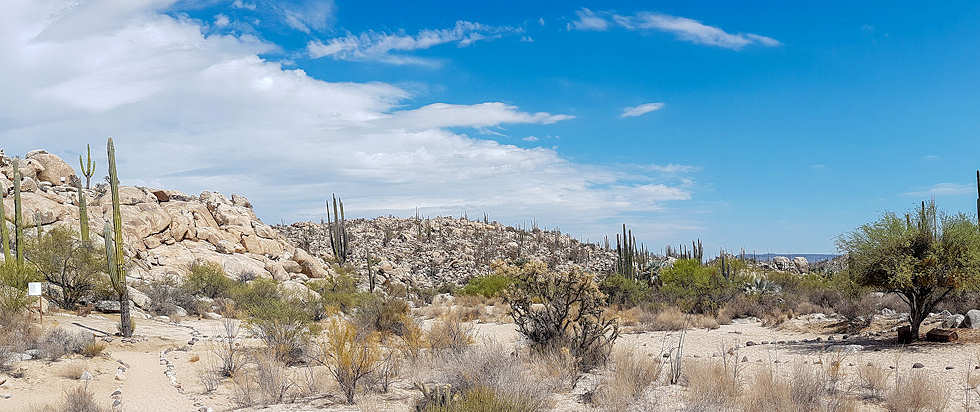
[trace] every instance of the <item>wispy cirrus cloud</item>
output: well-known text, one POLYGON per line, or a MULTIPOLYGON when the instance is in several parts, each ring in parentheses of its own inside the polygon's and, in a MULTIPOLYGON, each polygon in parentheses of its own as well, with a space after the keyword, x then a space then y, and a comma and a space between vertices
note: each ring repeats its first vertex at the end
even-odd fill
POLYGON ((925 189, 910 191, 903 194, 904 196, 913 197, 944 196, 950 196, 963 195, 972 193, 975 188, 971 185, 952 183, 939 183, 925 189))
POLYGON ((641 116, 648 113, 662 109, 666 105, 661 102, 652 102, 624 108, 622 114, 621 112, 620 118, 636 117, 641 116))
POLYGON ((453 27, 446 29, 425 29, 412 36, 403 32, 391 33, 369 31, 358 34, 349 33, 344 36, 329 39, 325 41, 314 40, 307 43, 307 53, 314 58, 330 57, 337 60, 374 61, 398 65, 422 65, 439 66, 439 61, 394 53, 427 49, 446 44, 455 44, 459 47, 465 47, 477 42, 496 39, 508 34, 523 33, 523 29, 518 27, 485 25, 480 23, 460 20, 453 27))
POLYGON ((653 30, 672 33, 681 40, 693 43, 736 50, 752 45, 758 45, 766 47, 774 47, 783 44, 776 39, 766 36, 753 33, 730 33, 718 27, 707 25, 697 20, 689 18, 651 12, 641 12, 631 15, 623 15, 610 12, 597 12, 584 8, 576 11, 576 19, 567 24, 568 30, 582 30, 603 31, 613 27, 620 27, 632 31, 653 30))

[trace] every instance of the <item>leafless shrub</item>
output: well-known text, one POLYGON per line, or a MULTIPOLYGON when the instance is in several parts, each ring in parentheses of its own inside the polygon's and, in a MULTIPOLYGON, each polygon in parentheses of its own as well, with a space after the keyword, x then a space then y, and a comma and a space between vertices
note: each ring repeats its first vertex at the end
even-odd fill
POLYGON ((543 381, 549 383, 550 390, 554 392, 562 392, 573 388, 578 380, 580 375, 575 359, 567 348, 553 348, 549 349, 532 351, 530 359, 531 365, 535 375, 543 381))
POLYGON ((237 320, 225 318, 222 322, 225 332, 225 336, 224 341, 218 344, 212 351, 220 361, 220 365, 216 365, 215 372, 221 376, 228 377, 232 376, 241 366, 241 362, 242 352, 237 339, 240 324, 237 320))
POLYGON ((477 388, 486 388, 520 411, 540 411, 550 407, 548 400, 551 393, 548 383, 538 378, 531 373, 527 364, 518 357, 512 356, 500 343, 488 341, 459 355, 447 359, 444 374, 438 381, 448 384, 454 393, 460 393, 477 388))
POLYGON ((381 357, 380 361, 374 372, 378 387, 381 393, 388 393, 392 381, 397 377, 400 372, 401 364, 401 357, 398 352, 391 350, 387 350, 381 357))
POLYGON ((201 383, 204 388, 204 393, 207 394, 212 392, 216 390, 220 382, 220 378, 218 374, 212 369, 208 368, 200 372, 199 378, 201 383))
POLYGON ((306 395, 311 396, 319 394, 321 389, 321 381, 320 374, 312 365, 308 365, 303 368, 303 388, 306 395))
POLYGON ((435 353, 443 353, 458 354, 464 352, 469 345, 473 343, 473 326, 465 324, 461 320, 452 317, 448 317, 434 323, 428 333, 427 340, 430 349, 435 353))
POLYGON ((802 361, 794 362, 790 384, 791 395, 794 404, 805 409, 814 410, 820 403, 821 399, 826 387, 825 377, 820 370, 809 365, 802 361))
POLYGON ((285 363, 281 362, 273 356, 259 356, 256 360, 256 375, 259 391, 265 404, 273 404, 282 403, 286 398, 287 393, 295 386, 295 383, 293 375, 285 363))
POLYGON ((93 338, 91 333, 81 332, 73 333, 61 328, 54 328, 47 333, 38 345, 39 357, 51 360, 56 360, 69 353, 81 353, 84 348, 93 338))

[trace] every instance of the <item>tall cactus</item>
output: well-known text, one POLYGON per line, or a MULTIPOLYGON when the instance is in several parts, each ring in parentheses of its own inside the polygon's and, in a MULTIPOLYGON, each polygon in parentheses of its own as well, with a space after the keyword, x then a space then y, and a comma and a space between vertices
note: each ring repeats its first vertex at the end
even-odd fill
POLYGON ((91 152, 90 145, 87 145, 87 162, 83 160, 82 155, 79 156, 79 160, 80 168, 82 173, 86 178, 86 183, 85 188, 90 190, 90 185, 91 179, 94 174, 96 165, 91 156, 91 152))
MULTIPOLYGON (((114 259, 108 263, 113 282, 113 286, 119 296, 121 321, 120 328, 120 333, 126 337, 132 336, 133 331, 128 292, 124 264, 124 258, 119 188, 119 182, 116 169, 114 144, 112 138, 109 138, 107 144, 107 152, 109 164, 109 174, 111 191, 113 223, 114 234, 113 239, 114 259)), ((107 241, 107 250, 111 247, 107 241)))
POLYGON ((2 249, 4 258, 4 262, 11 262, 12 258, 10 248, 9 239, 6 222, 5 209, 3 205, 3 201, 6 196, 7 188, 0 184, 0 242, 2 242, 2 249))
POLYGON ((81 180, 73 176, 73 182, 78 191, 78 203, 80 227, 80 238, 84 244, 89 244, 91 240, 90 238, 89 221, 87 211, 87 203, 86 196, 81 185, 81 180))
POLYGON ((333 218, 331 219, 329 202, 327 206, 328 229, 331 243, 331 249, 339 265, 345 265, 349 252, 348 247, 348 235, 346 229, 346 222, 344 212, 343 202, 333 195, 333 218))
POLYGON ((636 242, 631 230, 627 231, 626 225, 623 223, 623 228, 622 239, 617 233, 617 273, 635 280, 637 276, 636 258, 637 256, 636 242))
POLYGON ((14 197, 15 213, 14 219, 15 229, 15 246, 16 260, 19 266, 24 264, 24 255, 23 248, 25 241, 23 234, 21 191, 21 176, 19 168, 19 158, 13 158, 14 197))

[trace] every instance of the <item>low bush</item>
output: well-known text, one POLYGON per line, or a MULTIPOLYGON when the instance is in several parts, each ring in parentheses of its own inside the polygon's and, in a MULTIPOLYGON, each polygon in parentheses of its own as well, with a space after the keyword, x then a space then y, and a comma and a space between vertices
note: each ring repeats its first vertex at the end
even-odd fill
POLYGON ((49 360, 56 360, 67 354, 74 353, 81 353, 86 346, 94 340, 92 333, 82 332, 73 333, 61 328, 54 328, 47 332, 38 344, 39 357, 49 360))
POLYGON ((349 275, 339 274, 331 279, 320 279, 306 283, 308 287, 319 294, 322 299, 322 303, 327 313, 332 313, 338 311, 345 313, 350 313, 353 309, 357 307, 360 301, 365 298, 365 294, 357 291, 356 280, 349 275))
POLYGON ((172 277, 165 278, 149 282, 136 286, 140 291, 147 295, 150 301, 149 307, 144 308, 154 314, 172 316, 178 312, 178 308, 183 308, 197 314, 197 300, 193 295, 193 290, 200 290, 198 285, 191 285, 189 281, 183 285, 176 279, 172 277))
POLYGON ((248 307, 247 314, 247 322, 256 335, 262 339, 278 360, 287 363, 294 363, 302 359, 310 341, 311 331, 310 332, 311 318, 301 307, 289 300, 269 300, 255 303, 248 307))
POLYGON ((606 303, 605 295, 599 290, 593 276, 576 270, 565 273, 552 272, 541 262, 533 261, 518 267, 498 262, 493 265, 497 275, 511 277, 514 281, 505 294, 505 300, 510 306, 510 314, 519 331, 536 349, 565 347, 569 349, 584 372, 604 364, 615 341, 619 335, 619 326, 616 319, 604 314, 606 303))
POLYGON ((197 260, 190 265, 190 273, 184 282, 184 286, 189 292, 193 294, 206 296, 210 298, 227 297, 235 286, 236 282, 227 276, 221 265, 215 262, 197 260))
POLYGON ((44 233, 32 242, 26 242, 25 255, 29 266, 44 278, 48 284, 45 295, 54 302, 64 309, 74 309, 94 288, 95 280, 105 267, 105 254, 92 245, 79 240, 77 234, 67 227, 59 226, 44 233))
POLYGON ((740 293, 741 285, 738 280, 725 278, 716 267, 703 265, 695 259, 680 259, 674 263, 673 267, 663 270, 658 278, 661 285, 657 292, 662 300, 677 307, 687 313, 702 313, 713 314, 725 304, 740 293))
POLYGON ((499 395, 491 389, 483 387, 477 387, 462 392, 448 398, 435 393, 428 399, 419 402, 415 409, 421 412, 533 412, 537 409, 526 409, 507 398, 499 395))
POLYGON ((88 389, 86 384, 72 387, 66 390, 64 394, 61 402, 55 405, 49 405, 38 410, 41 412, 101 412, 109 410, 102 407, 95 401, 94 396, 88 389))
POLYGON ((361 302, 354 315, 354 322, 361 331, 368 332, 378 332, 384 335, 392 335, 400 336, 404 334, 409 320, 409 308, 408 303, 399 298, 382 297, 377 295, 372 295, 361 302))
POLYGON ((464 352, 473 341, 473 332, 474 328, 455 318, 450 317, 436 321, 431 327, 427 335, 427 342, 430 349, 435 353, 444 354, 444 353, 457 354, 464 352))
POLYGON ((513 281, 510 277, 494 274, 489 275, 473 277, 467 283, 458 293, 462 295, 476 295, 488 298, 500 297, 513 281))
POLYGON ((85 344, 82 348, 80 352, 83 356, 90 358, 98 356, 103 352, 106 347, 106 343, 94 339, 89 342, 85 344))
POLYGON ((715 410, 730 410, 736 403, 742 388, 742 383, 737 375, 729 372, 729 368, 721 362, 705 361, 696 361, 690 363, 685 369, 685 373, 688 389, 685 395, 689 409, 702 411, 715 410))

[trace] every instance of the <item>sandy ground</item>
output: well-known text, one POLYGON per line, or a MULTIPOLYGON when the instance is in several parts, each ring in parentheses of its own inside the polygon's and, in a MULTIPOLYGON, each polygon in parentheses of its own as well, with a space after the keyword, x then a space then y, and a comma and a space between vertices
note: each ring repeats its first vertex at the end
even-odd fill
MULTIPOLYGON (((216 360, 213 350, 218 343, 212 339, 223 335, 222 321, 208 320, 183 321, 179 325, 151 320, 139 320, 137 326, 138 342, 128 343, 114 337, 102 356, 92 359, 77 357, 52 362, 33 360, 14 364, 25 373, 21 378, 4 377, 7 381, 0 385, 0 402, 0 410, 25 410, 59 401, 66 389, 83 383, 64 375, 80 365, 94 376, 87 386, 107 409, 118 398, 119 411, 196 411, 203 407, 215 410, 234 409, 234 383, 225 378, 216 391, 206 394, 199 378, 201 372, 216 360), (173 385, 166 373, 168 362, 172 365, 177 386, 173 385), (121 366, 125 369, 124 378, 116 381, 116 371, 121 366)), ((855 380, 858 366, 871 362, 902 373, 911 372, 913 363, 922 363, 927 374, 951 388, 950 410, 965 410, 963 389, 967 374, 977 368, 980 336, 952 344, 922 343, 905 346, 892 343, 893 333, 877 337, 852 336, 843 341, 841 333, 829 334, 834 328, 831 322, 801 318, 777 328, 763 327, 758 321, 740 320, 713 330, 697 329, 684 332, 684 362, 718 359, 723 347, 738 346, 738 357, 745 357, 746 377, 771 364, 780 374, 787 374, 794 362, 804 362, 814 368, 821 368, 834 351, 847 351, 844 363, 846 379, 855 380)), ((334 383, 323 368, 313 368, 314 384, 326 394, 300 400, 294 403, 255 410, 290 411, 332 410, 337 411, 410 411, 412 402, 417 395, 408 378, 396 381, 391 392, 385 395, 371 394, 360 397, 358 406, 342 406, 334 383)), ((618 347, 635 349, 646 356, 661 356, 663 348, 676 344, 681 332, 624 333, 617 342, 618 347)), ((93 315, 84 318, 68 314, 57 314, 45 319, 46 326, 107 331, 114 330, 117 320, 108 315, 93 315)), ((675 410, 683 406, 683 386, 656 386, 645 391, 644 408, 675 410)), ((519 335, 511 323, 476 323, 477 340, 490 339, 512 346, 520 344, 519 335)), ((592 410, 579 401, 579 395, 596 382, 596 376, 586 376, 573 392, 553 395, 554 411, 592 410)), ((865 399, 862 410, 884 410, 879 403, 865 399)), ((979 396, 975 393, 970 401, 973 409, 980 407, 979 396)), ((859 398, 866 397, 856 386, 852 393, 859 398)), ((247 339, 246 346, 259 346, 255 339, 247 339)), ((296 367, 297 377, 308 372, 296 367)))

